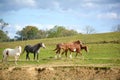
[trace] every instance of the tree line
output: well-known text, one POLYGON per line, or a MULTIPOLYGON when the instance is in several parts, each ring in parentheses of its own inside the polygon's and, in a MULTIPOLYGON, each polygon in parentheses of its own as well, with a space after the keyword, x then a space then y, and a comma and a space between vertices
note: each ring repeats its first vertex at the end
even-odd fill
POLYGON ((16 34, 19 36, 14 37, 18 40, 24 40, 39 39, 46 38, 61 37, 70 36, 74 35, 79 34, 77 31, 73 30, 66 29, 64 26, 57 26, 57 25, 52 28, 53 29, 47 30, 40 30, 35 26, 25 26, 25 28, 23 28, 20 32, 19 30, 16 34))
MULTIPOLYGON (((8 31, 6 31, 3 29, 9 25, 10 24, 6 23, 3 19, 0 19, 0 42, 3 41, 10 41, 15 39, 18 40, 27 40, 38 39, 47 38, 62 37, 71 36, 79 34, 77 31, 71 29, 71 30, 64 27, 66 26, 59 26, 57 25, 52 28, 53 29, 45 30, 40 30, 36 27, 38 26, 32 26, 30 25, 26 26, 21 30, 16 32, 17 36, 14 37, 14 39, 10 39, 8 35, 8 31)), ((95 29, 94 28, 90 26, 86 26, 84 29, 84 32, 85 30, 86 34, 90 34, 95 32, 95 29)), ((120 32, 120 25, 119 25, 112 27, 112 31, 116 32, 120 32)))
POLYGON ((0 42, 3 41, 8 41, 9 39, 8 34, 7 36, 8 32, 9 31, 4 31, 4 29, 7 25, 8 27, 8 23, 4 22, 4 20, 2 19, 0 19, 0 42))

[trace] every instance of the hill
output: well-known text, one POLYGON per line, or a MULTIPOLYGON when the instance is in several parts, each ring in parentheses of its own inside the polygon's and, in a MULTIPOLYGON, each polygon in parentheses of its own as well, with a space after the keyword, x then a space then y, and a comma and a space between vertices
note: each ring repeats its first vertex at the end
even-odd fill
MULTIPOLYGON (((0 53, 2 53, 3 49, 7 48, 8 47, 13 48, 18 45, 21 45, 23 49, 26 44, 30 44, 33 45, 39 42, 44 42, 47 48, 45 49, 41 48, 40 51, 39 58, 39 62, 33 61, 33 54, 30 54, 31 61, 26 62, 25 57, 25 53, 22 55, 21 56, 19 60, 19 64, 26 65, 26 64, 28 65, 35 64, 33 65, 44 64, 52 64, 61 65, 65 64, 84 65, 94 64, 97 65, 101 64, 104 65, 104 64, 108 66, 120 66, 120 32, 113 32, 109 33, 93 34, 81 34, 74 36, 67 37, 51 38, 42 39, 32 40, 23 41, 7 42, 1 42, 0 45, 0 53), (87 53, 84 51, 82 51, 83 57, 84 55, 84 61, 81 56, 80 54, 76 59, 74 56, 74 52, 73 54, 73 58, 72 60, 68 58, 66 59, 64 55, 62 55, 62 61, 61 59, 55 60, 54 55, 55 57, 55 52, 53 50, 55 47, 57 43, 65 42, 69 42, 74 41, 76 40, 80 40, 89 47, 89 52, 87 53)), ((2 54, 0 54, 0 58, 2 59, 2 54)), ((8 59, 11 61, 12 60, 13 62, 13 59, 12 58, 8 59)), ((11 63, 13 63, 12 61, 11 63)))

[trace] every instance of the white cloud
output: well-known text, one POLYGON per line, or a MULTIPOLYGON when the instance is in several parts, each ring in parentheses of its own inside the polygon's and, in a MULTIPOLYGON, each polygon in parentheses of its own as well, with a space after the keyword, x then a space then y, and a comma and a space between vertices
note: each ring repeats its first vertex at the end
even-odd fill
POLYGON ((19 10, 25 8, 31 8, 29 9, 33 8, 42 9, 54 10, 61 11, 61 10, 66 11, 70 10, 77 11, 79 10, 83 12, 90 12, 99 11, 103 11, 110 10, 110 9, 119 11, 120 6, 118 5, 120 5, 120 1, 116 0, 68 0, 70 1, 62 0, 11 0, 13 1, 7 0, 1 0, 0 3, 0 12, 4 12, 9 11, 19 10))
POLYGON ((83 9, 84 8, 95 8, 96 6, 97 5, 91 2, 86 2, 88 3, 82 4, 83 9))
POLYGON ((36 5, 36 1, 34 0, 15 0, 14 2, 18 5, 26 6, 31 7, 37 6, 36 5))
POLYGON ((17 24, 18 25, 14 25, 14 27, 15 31, 19 31, 22 30, 23 27, 17 24))
POLYGON ((35 26, 39 29, 42 30, 46 30, 47 29, 48 30, 54 27, 56 25, 50 24, 31 24, 31 25, 35 26))
POLYGON ((97 15, 98 18, 101 19, 120 19, 120 15, 118 15, 118 14, 114 12, 109 12, 111 13, 102 13, 97 15))

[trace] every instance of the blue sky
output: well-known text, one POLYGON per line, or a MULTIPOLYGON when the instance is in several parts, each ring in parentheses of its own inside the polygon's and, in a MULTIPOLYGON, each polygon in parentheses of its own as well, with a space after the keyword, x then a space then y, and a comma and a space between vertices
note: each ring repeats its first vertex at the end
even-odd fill
POLYGON ((112 27, 117 25, 120 24, 120 0, 0 0, 0 19, 2 19, 6 22, 9 23, 9 26, 4 29, 7 30, 8 30, 9 34, 8 34, 12 39, 15 36, 17 31, 20 30, 26 26, 29 25, 37 26, 40 29, 44 30, 53 28, 55 25, 59 25, 64 26, 68 29, 73 29, 81 33, 85 33, 84 27, 89 26, 93 27, 96 31, 96 33, 99 33, 110 32, 112 27))

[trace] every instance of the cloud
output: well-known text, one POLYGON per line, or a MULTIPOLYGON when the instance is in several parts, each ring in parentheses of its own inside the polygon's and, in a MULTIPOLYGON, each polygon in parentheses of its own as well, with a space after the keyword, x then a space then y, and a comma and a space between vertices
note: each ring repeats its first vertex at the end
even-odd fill
POLYGON ((17 32, 18 31, 22 30, 23 27, 20 25, 16 24, 16 26, 15 24, 13 30, 14 28, 17 32))
POLYGON ((36 3, 35 0, 1 0, 0 3, 0 12, 4 12, 13 11, 19 10, 25 8, 32 8, 36 7, 36 3))
POLYGON ((120 19, 120 15, 116 14, 118 13, 111 12, 109 13, 105 13, 99 14, 96 16, 100 19, 120 19))
MULTIPOLYGON (((43 10, 47 10, 64 14, 68 14, 69 13, 76 17, 81 18, 81 17, 86 18, 92 18, 94 14, 94 17, 96 17, 96 14, 97 16, 97 18, 102 18, 117 19, 118 15, 119 16, 118 14, 120 14, 120 8, 119 4, 120 6, 120 1, 116 0, 0 0, 0 14, 4 16, 6 14, 4 13, 8 13, 6 15, 10 14, 10 13, 14 12, 16 13, 18 11, 26 9, 30 9, 43 10), (107 17, 104 16, 108 15, 107 16, 107 17), (97 14, 99 14, 98 16, 97 14), (114 14, 115 13, 117 14, 114 14)), ((30 11, 29 13, 31 13, 30 11)))
POLYGON ((68 0, 70 1, 66 0, 0 0, 0 11, 3 12, 1 11, 7 12, 5 11, 19 10, 25 8, 31 8, 44 9, 48 9, 52 10, 50 9, 55 10, 53 9, 58 10, 56 9, 60 10, 58 9, 65 10, 72 10, 70 9, 74 10, 79 9, 84 9, 82 10, 87 9, 94 9, 98 10, 95 8, 99 8, 100 10, 100 7, 103 11, 104 8, 103 7, 107 8, 106 7, 112 8, 116 8, 120 9, 119 8, 120 1, 118 0, 68 0))

